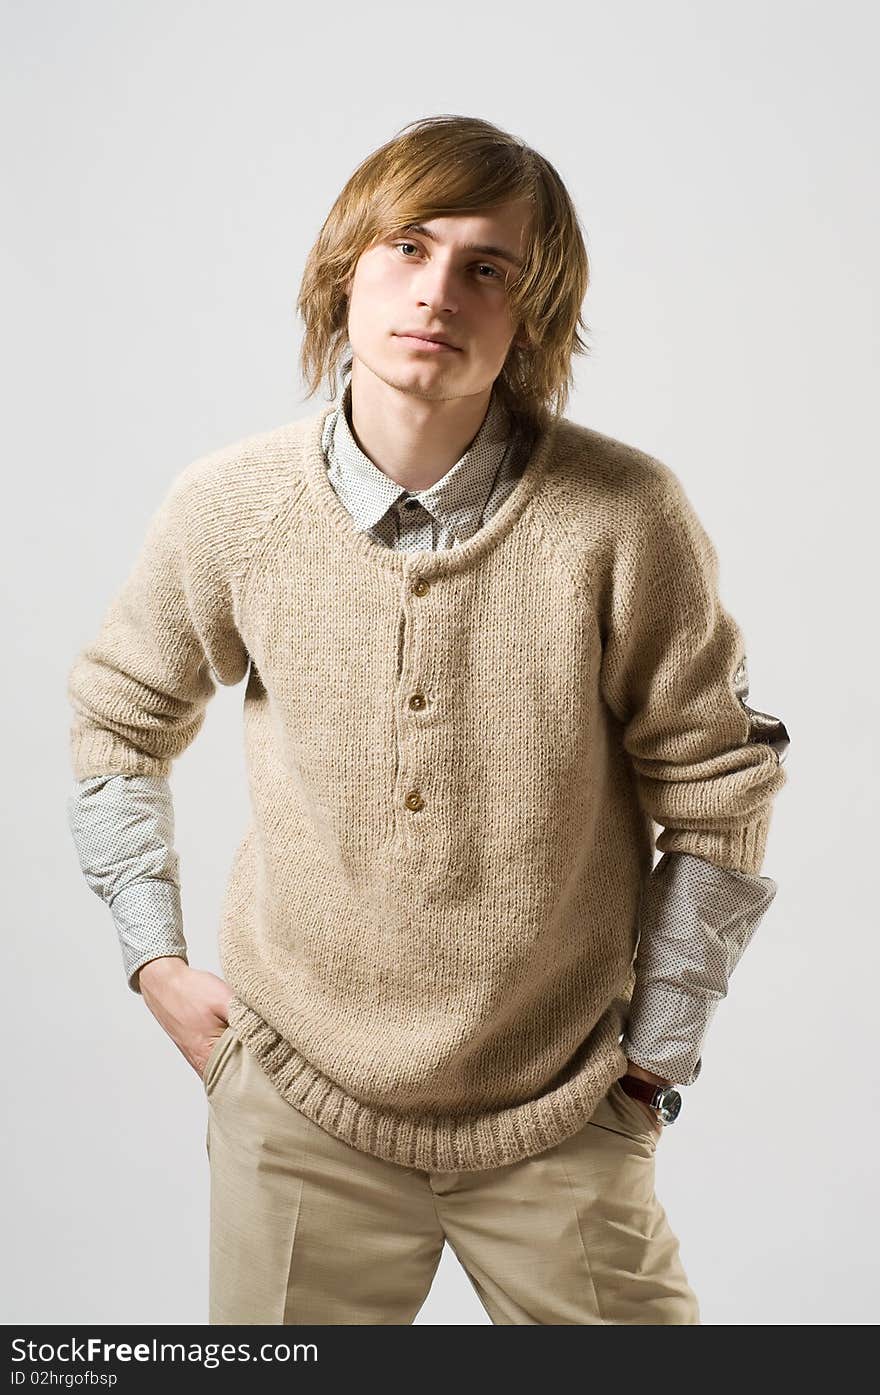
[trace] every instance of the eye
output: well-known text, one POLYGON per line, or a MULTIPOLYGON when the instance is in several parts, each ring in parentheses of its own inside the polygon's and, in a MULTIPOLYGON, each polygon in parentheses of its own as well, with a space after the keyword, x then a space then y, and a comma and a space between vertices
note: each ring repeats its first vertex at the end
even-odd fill
MULTIPOLYGON (((489 272, 489 276, 478 275, 477 279, 489 280, 494 279, 504 282, 505 275, 489 264, 475 264, 478 272, 486 271, 489 272)), ((403 250, 408 248, 418 253, 421 250, 418 245, 408 241, 397 241, 392 244, 395 248, 400 250, 405 259, 413 259, 403 250)))

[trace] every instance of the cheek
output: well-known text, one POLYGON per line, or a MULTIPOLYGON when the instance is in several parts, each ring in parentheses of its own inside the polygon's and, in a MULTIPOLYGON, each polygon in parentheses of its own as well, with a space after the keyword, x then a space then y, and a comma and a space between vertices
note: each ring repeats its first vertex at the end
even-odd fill
POLYGON ((493 353, 503 358, 506 354, 514 334, 514 327, 507 304, 503 303, 493 308, 491 312, 485 314, 485 321, 487 325, 487 339, 491 344, 493 353))
POLYGON ((362 305, 373 304, 381 295, 383 275, 380 265, 365 254, 360 260, 354 273, 350 293, 350 302, 353 313, 357 314, 362 305))
POLYGON ((381 335, 392 327, 404 288, 400 285, 400 278, 393 275, 385 267, 359 267, 352 289, 349 306, 349 325, 362 335, 381 335))
POLYGON ((359 291, 366 295, 374 295, 387 278, 387 271, 379 260, 367 259, 362 259, 358 267, 355 279, 355 293, 359 291))

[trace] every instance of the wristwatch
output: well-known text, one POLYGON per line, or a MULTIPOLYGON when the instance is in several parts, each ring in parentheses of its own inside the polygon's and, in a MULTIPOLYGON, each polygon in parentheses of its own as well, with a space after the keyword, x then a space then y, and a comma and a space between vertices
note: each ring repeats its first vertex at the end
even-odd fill
POLYGON ((680 1113, 682 1101, 679 1091, 673 1086, 662 1086, 625 1073, 618 1081, 621 1088, 631 1097, 641 1100, 656 1110, 663 1124, 673 1123, 680 1113))

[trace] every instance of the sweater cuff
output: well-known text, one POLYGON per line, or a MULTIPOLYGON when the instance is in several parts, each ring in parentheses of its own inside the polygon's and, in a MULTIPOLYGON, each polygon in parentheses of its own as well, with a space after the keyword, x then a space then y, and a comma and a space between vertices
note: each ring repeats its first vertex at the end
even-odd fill
POLYGON ((72 768, 76 779, 80 780, 97 776, 114 774, 131 775, 144 775, 167 778, 171 772, 172 760, 149 756, 104 727, 81 726, 72 731, 70 738, 70 752, 72 768))
POLYGON ((764 861, 772 813, 768 811, 765 815, 747 824, 724 830, 692 830, 677 828, 665 828, 655 842, 660 852, 687 853, 727 869, 754 875, 759 874, 764 861))

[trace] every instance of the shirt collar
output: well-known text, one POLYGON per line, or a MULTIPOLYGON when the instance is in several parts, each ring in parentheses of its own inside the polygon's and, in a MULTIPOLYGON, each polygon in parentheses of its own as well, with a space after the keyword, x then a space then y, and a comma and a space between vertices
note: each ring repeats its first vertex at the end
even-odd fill
POLYGON ((328 416, 324 430, 324 449, 334 488, 359 529, 372 529, 403 492, 417 498, 431 515, 450 529, 458 540, 466 540, 479 529, 495 477, 510 443, 510 420, 496 390, 491 395, 489 407, 477 435, 461 458, 433 485, 421 491, 408 491, 382 472, 358 446, 350 427, 351 383, 350 377, 335 409, 328 416))

